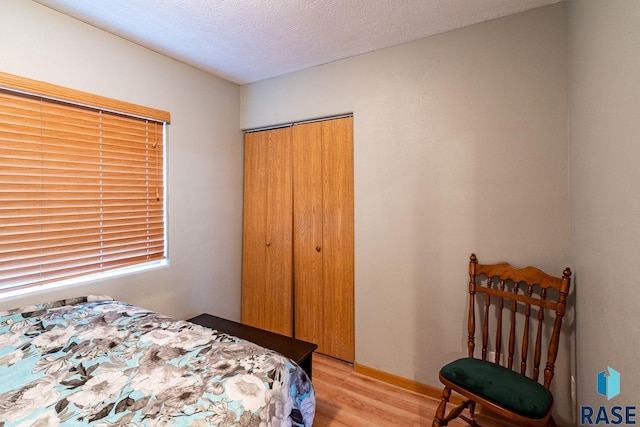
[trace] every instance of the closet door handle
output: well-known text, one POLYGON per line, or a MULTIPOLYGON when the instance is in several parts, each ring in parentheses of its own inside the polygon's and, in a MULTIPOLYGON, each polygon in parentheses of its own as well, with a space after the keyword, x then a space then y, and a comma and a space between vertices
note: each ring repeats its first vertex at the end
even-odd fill
POLYGON ((268 243, 267 241, 266 246, 269 247, 271 243, 269 241, 268 243))
POLYGON ((321 247, 320 246, 316 246, 316 251, 319 252, 321 251, 321 247))

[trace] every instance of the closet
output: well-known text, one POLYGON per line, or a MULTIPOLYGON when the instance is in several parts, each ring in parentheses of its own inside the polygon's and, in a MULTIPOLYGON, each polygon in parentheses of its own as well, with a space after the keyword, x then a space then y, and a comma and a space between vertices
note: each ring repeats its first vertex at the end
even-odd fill
POLYGON ((353 177, 353 139, 352 116, 245 133, 245 153, 242 285, 242 323, 318 344, 318 352, 351 362, 354 358, 354 262, 353 177))

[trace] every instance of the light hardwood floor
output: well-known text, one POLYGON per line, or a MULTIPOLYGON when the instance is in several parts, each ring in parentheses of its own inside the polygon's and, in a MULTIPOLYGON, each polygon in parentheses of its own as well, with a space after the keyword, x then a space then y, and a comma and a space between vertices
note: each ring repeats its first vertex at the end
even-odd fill
MULTIPOLYGON (((355 373, 352 365, 315 353, 313 357, 313 383, 316 393, 317 406, 314 427, 332 426, 430 426, 438 403, 436 399, 420 394, 355 373)), ((489 427, 502 427, 508 424, 482 420, 482 425, 489 427)), ((453 427, 467 426, 463 420, 456 420, 448 424, 453 427)))

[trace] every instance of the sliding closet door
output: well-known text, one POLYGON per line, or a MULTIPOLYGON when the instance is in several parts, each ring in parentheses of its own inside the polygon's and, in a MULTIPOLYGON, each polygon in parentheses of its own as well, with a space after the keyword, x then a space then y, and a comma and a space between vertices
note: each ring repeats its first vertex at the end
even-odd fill
POLYGON ((353 164, 352 117, 293 126, 294 172, 294 263, 295 337, 317 343, 319 352, 347 361, 354 361, 354 269, 353 164))
POLYGON ((292 242, 292 152, 290 128, 272 130, 245 134, 245 158, 243 235, 242 322, 246 324, 289 336, 293 334, 292 242))
POLYGON ((353 138, 352 117, 323 122, 323 220, 324 264, 323 275, 325 302, 324 306, 325 344, 327 354, 346 361, 354 362, 354 200, 353 177, 353 138))
POLYGON ((323 126, 322 122, 300 125, 296 125, 292 128, 294 173, 294 289, 295 337, 318 345, 318 352, 326 354, 324 321, 323 248, 323 227, 322 132, 323 126))

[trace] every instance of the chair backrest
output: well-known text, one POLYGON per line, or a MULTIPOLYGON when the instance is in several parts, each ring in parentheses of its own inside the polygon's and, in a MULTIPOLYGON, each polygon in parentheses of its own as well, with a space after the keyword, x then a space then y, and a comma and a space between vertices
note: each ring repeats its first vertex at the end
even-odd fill
POLYGON ((468 349, 469 357, 474 357, 476 320, 476 294, 483 294, 484 298, 478 295, 478 315, 481 324, 482 342, 482 359, 487 360, 490 339, 494 340, 491 346, 495 351, 494 363, 500 364, 501 355, 507 356, 504 365, 510 369, 518 369, 517 363, 514 367, 514 355, 519 354, 520 363, 519 368, 520 373, 538 381, 542 353, 546 347, 547 355, 543 385, 548 389, 553 377, 560 336, 560 330, 566 307, 566 299, 570 287, 571 269, 565 268, 562 277, 553 277, 534 267, 516 268, 504 262, 495 264, 479 264, 475 254, 471 254, 469 266, 469 292, 470 298, 468 324, 468 349), (555 315, 550 338, 545 339, 550 323, 545 321, 545 312, 555 315), (534 347, 530 346, 530 322, 536 328, 534 347), (527 358, 533 355, 533 367, 527 367, 527 358), (503 314, 506 310, 507 325, 503 325, 503 314), (508 340, 503 337, 503 330, 507 331, 508 326, 508 340), (502 351, 503 340, 507 347, 507 352, 502 351), (520 319, 518 323, 516 328, 516 319, 520 319), (490 335, 490 330, 496 333, 490 335))

